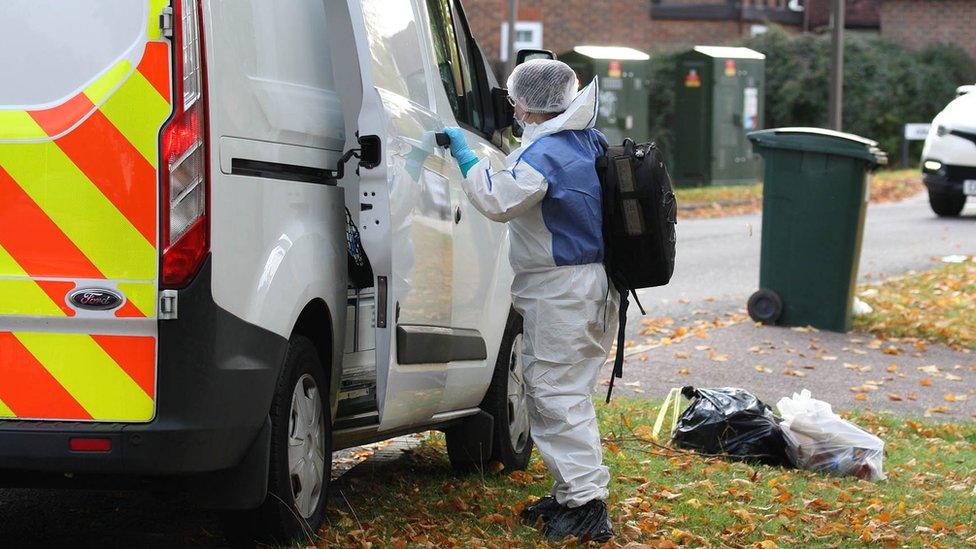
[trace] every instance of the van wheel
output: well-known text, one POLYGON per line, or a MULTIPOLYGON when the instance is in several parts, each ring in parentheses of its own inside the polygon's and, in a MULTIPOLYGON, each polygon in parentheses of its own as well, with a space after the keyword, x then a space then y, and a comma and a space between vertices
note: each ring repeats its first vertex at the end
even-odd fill
POLYGON ((483 471, 493 460, 501 463, 505 471, 521 470, 526 468, 533 448, 529 424, 524 373, 522 319, 518 313, 511 309, 506 325, 491 384, 480 406, 483 413, 447 430, 446 437, 448 454, 453 468, 458 472, 483 471), (491 421, 484 420, 490 415, 491 421))
POLYGON ((327 492, 331 474, 332 438, 328 409, 328 385, 317 350, 308 338, 296 334, 290 343, 285 363, 276 388, 271 410, 272 435, 269 474, 268 494, 259 514, 259 529, 275 542, 287 544, 295 540, 313 541, 324 518, 327 492))
POLYGON ((958 217, 964 208, 967 197, 963 194, 936 193, 929 191, 929 198, 930 206, 934 213, 941 217, 958 217))

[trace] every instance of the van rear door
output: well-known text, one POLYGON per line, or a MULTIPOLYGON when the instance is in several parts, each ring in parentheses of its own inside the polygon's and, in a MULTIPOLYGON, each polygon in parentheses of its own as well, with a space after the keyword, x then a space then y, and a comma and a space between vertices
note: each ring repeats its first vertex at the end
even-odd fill
POLYGON ((0 155, 0 419, 129 422, 149 422, 155 415, 158 253, 159 131, 171 113, 171 45, 159 28, 168 0, 105 0, 78 2, 51 0, 5 0, 0 25, 0 155))

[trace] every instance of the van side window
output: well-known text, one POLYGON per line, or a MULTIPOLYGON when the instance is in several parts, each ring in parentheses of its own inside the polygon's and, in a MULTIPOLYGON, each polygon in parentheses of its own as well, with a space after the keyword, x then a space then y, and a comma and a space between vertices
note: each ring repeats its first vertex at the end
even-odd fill
POLYGON ((481 131, 485 124, 483 99, 474 65, 480 59, 472 49, 473 42, 466 30, 456 2, 449 0, 427 0, 430 16, 436 60, 440 77, 457 120, 472 129, 481 131))
POLYGON ((460 122, 468 122, 463 103, 464 93, 464 82, 461 72, 461 65, 453 22, 450 11, 450 0, 427 0, 430 15, 433 41, 438 72, 456 119, 460 122))
POLYGON ((480 57, 475 50, 474 41, 471 36, 462 17, 458 1, 452 1, 455 25, 454 26, 461 55, 461 72, 463 76, 465 92, 464 101, 468 115, 468 123, 477 128, 483 128, 484 124, 482 88, 478 83, 477 73, 474 65, 479 62, 480 57))
POLYGON ((411 0, 362 0, 362 8, 370 45, 374 80, 377 86, 402 96, 429 109, 430 103, 424 67, 423 56, 419 55, 421 48, 420 36, 411 0))

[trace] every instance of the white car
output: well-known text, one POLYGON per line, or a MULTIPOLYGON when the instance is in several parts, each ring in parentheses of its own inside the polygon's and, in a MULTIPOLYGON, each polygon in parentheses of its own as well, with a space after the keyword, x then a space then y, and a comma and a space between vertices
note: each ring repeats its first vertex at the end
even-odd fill
POLYGON ((932 127, 926 139, 922 155, 923 180, 928 190, 931 209, 939 216, 952 217, 958 216, 965 206, 968 197, 976 195, 976 94, 967 93, 957 97, 933 120, 932 127))
POLYGON ((512 110, 473 38, 458 0, 102 0, 96 1, 6 0, 0 19, 0 333, 0 477, 28 486, 53 481, 70 486, 90 482, 188 492, 205 506, 235 510, 262 509, 250 525, 282 543, 322 520, 333 450, 429 429, 445 430, 452 463, 464 470, 497 460, 510 469, 524 468, 532 449, 522 380, 521 319, 511 310, 507 230, 476 212, 460 188, 461 172, 438 136, 445 126, 460 125, 476 153, 503 165, 512 110), (363 247, 369 263, 350 268, 349 245, 363 247))

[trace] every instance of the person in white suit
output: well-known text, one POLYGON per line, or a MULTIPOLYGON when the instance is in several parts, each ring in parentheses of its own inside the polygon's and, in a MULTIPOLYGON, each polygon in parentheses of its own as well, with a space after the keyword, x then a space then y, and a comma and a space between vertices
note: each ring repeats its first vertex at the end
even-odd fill
POLYGON ((553 60, 533 60, 518 66, 508 80, 509 95, 514 104, 516 121, 523 126, 522 145, 508 156, 505 167, 496 167, 472 153, 460 128, 447 128, 453 154, 464 174, 463 189, 476 209, 494 221, 509 223, 511 245, 510 259, 515 275, 512 290, 514 308, 523 316, 525 367, 531 435, 555 481, 550 495, 526 507, 522 517, 532 524, 541 518, 546 536, 557 540, 571 534, 582 540, 605 541, 613 536, 607 510, 609 471, 603 464, 601 442, 592 397, 600 367, 605 362, 616 326, 618 295, 609 283, 603 263, 602 196, 594 161, 603 153, 600 135, 594 126, 598 110, 598 85, 596 79, 580 91, 576 73, 566 64, 553 60))

